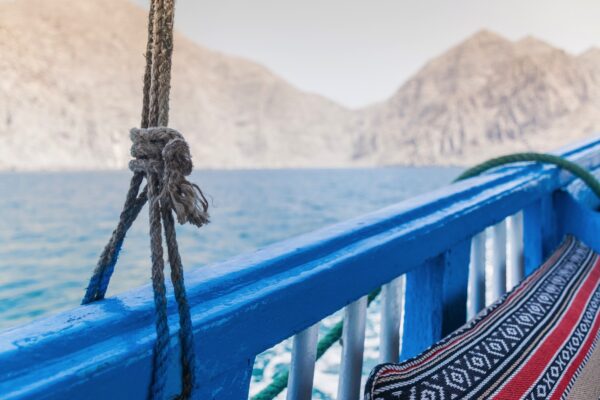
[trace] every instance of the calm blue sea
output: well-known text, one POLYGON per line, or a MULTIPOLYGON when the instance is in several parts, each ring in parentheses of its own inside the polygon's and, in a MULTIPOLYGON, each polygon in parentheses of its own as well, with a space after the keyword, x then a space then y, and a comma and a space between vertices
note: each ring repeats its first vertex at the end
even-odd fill
MULTIPOLYGON (((84 172, 78 173, 0 173, 0 329, 4 329, 77 306, 99 254, 115 226, 128 184, 130 172, 84 172)), ((186 226, 178 227, 180 246, 185 268, 192 269, 302 233, 383 207, 450 182, 460 171, 455 168, 426 167, 422 168, 386 168, 364 169, 208 171, 197 173, 192 177, 210 197, 212 223, 200 230, 186 226)), ((129 234, 109 290, 111 295, 148 283, 150 274, 147 214, 143 212, 141 220, 136 222, 129 234)), ((283 343, 258 358, 252 391, 256 392, 287 362, 289 343, 283 343)), ((328 398, 335 390, 335 365, 338 360, 335 350, 325 356, 317 371, 315 398, 328 398)), ((376 344, 368 342, 376 335, 376 317, 371 317, 367 337, 367 350, 376 353, 376 344)), ((372 364, 367 353, 366 369, 372 364)))

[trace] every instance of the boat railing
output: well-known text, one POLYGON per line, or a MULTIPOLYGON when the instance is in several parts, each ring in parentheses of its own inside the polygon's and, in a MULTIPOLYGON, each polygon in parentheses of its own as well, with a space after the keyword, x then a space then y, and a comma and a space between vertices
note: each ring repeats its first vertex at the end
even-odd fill
MULTIPOLYGON (((447 186, 364 216, 272 245, 219 264, 188 270, 187 279, 197 354, 197 399, 247 399, 256 355, 293 336, 293 350, 287 398, 310 399, 320 321, 343 308, 344 323, 337 398, 357 400, 360 396, 368 293, 381 287, 380 361, 385 362, 412 357, 457 328, 535 269, 561 240, 554 195, 573 180, 573 176, 552 166, 520 164, 447 186), (493 272, 486 285, 486 263, 493 272)), ((0 392, 2 399, 96 399, 145 398, 151 374, 152 347, 155 339, 152 288, 145 287, 0 333, 0 392)), ((556 153, 591 170, 600 167, 600 138, 594 138, 556 153)), ((168 385, 170 394, 177 394, 180 374, 175 302, 170 299, 169 312, 172 338, 168 385)))

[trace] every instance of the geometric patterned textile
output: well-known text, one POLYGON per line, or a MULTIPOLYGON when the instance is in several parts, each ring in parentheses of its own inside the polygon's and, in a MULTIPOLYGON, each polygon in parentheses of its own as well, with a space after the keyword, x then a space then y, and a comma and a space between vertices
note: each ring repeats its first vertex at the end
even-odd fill
POLYGON ((600 346, 597 346, 600 329, 600 257, 589 248, 574 238, 568 237, 554 254, 535 272, 502 298, 460 329, 416 357, 403 363, 378 365, 371 373, 365 389, 365 400, 391 400, 516 399, 598 399, 600 395, 600 346))

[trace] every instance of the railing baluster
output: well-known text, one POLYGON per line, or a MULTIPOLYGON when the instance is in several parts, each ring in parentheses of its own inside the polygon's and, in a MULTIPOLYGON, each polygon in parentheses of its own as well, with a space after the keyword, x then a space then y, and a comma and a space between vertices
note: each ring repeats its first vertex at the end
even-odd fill
POLYGON ((548 195, 531 204, 524 209, 524 236, 525 240, 524 247, 524 272, 526 277, 532 273, 541 265, 545 258, 549 256, 553 250, 558 244, 559 237, 557 236, 556 215, 553 204, 553 199, 552 195, 548 195))
POLYGON ((398 362, 399 358, 400 342, 400 325, 402 318, 403 289, 404 277, 402 276, 395 279, 382 287, 381 325, 380 335, 379 360, 381 363, 390 362, 398 362))
POLYGON ((443 288, 444 260, 442 255, 429 260, 422 265, 408 272, 406 276, 405 302, 404 309, 404 321, 402 339, 401 359, 405 360, 417 355, 442 337, 442 315, 443 303, 442 292, 443 288))
POLYGON ((467 320, 468 279, 469 273, 470 240, 464 240, 449 248, 443 255, 443 260, 444 264, 442 298, 443 296, 442 325, 442 336, 446 336, 454 331, 464 324, 467 320))
POLYGON ((344 311, 344 323, 342 339, 342 356, 337 398, 341 400, 358 400, 360 397, 360 389, 362 372, 364 345, 366 321, 367 299, 369 297, 365 296, 346 307, 344 311))
POLYGON ((310 400, 312 397, 312 393, 315 363, 316 359, 319 322, 294 336, 292 354, 292 359, 288 381, 288 385, 287 400, 310 400))
POLYGON ((509 218, 509 245, 510 251, 509 253, 510 257, 508 279, 508 288, 511 289, 519 283, 524 277, 523 250, 523 212, 518 212, 509 218))
POLYGON ((469 297, 468 306, 468 319, 472 318, 485 307, 485 286, 486 242, 486 233, 485 230, 473 237, 471 244, 470 266, 469 273, 469 288, 468 292, 469 297))
POLYGON ((491 289, 492 293, 492 301, 495 301, 503 295, 506 291, 506 221, 504 220, 493 226, 493 245, 492 268, 492 285, 491 289))

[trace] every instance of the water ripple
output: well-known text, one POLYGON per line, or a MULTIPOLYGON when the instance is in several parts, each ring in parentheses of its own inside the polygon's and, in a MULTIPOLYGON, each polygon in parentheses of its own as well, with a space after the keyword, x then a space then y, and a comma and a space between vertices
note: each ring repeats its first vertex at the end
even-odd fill
MULTIPOLYGON (((0 173, 0 329, 26 323, 34 319, 78 306, 98 257, 116 224, 128 185, 129 172, 99 172, 95 173, 0 173)), ((256 171, 208 171, 197 174, 194 178, 210 196, 212 223, 200 230, 188 226, 178 227, 180 244, 184 265, 195 268, 342 220, 386 206, 414 194, 429 190, 451 180, 459 171, 451 168, 381 168, 377 169, 256 171)), ((149 282, 150 264, 147 211, 143 211, 128 235, 108 293, 112 295, 149 282)), ((273 375, 289 361, 290 341, 285 342, 257 357, 251 390, 253 394, 270 381, 273 375)), ((338 346, 324 356, 317 369, 314 399, 326 399, 335 395, 337 365, 340 355, 338 346)), ((377 315, 375 310, 369 310, 365 360, 365 374, 377 362, 377 315)), ((337 322, 338 314, 324 320, 323 329, 337 322)))

